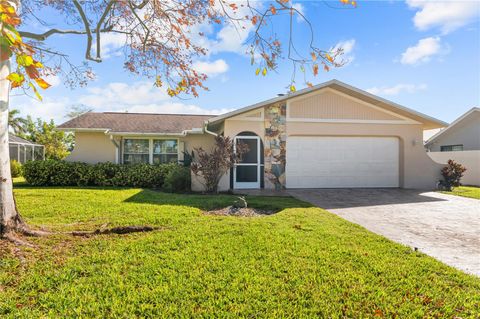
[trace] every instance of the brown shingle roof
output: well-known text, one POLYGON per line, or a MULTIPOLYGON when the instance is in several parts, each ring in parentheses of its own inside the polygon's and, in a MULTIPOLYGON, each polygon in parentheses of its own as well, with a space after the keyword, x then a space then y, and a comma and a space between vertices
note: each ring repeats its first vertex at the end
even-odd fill
POLYGON ((112 132, 152 133, 181 133, 185 130, 190 130, 194 128, 203 128, 204 121, 215 115, 197 115, 175 114, 165 114, 113 112, 88 112, 64 123, 57 127, 61 129, 104 129, 108 129, 112 132))

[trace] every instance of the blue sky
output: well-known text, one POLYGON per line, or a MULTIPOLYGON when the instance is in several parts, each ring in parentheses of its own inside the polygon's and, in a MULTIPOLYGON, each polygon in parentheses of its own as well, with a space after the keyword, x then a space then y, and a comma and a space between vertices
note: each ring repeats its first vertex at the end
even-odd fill
MULTIPOLYGON (((318 77, 308 79, 315 84, 335 78, 449 123, 472 107, 480 105, 480 1, 365 1, 359 0, 357 9, 333 9, 319 1, 294 1, 295 6, 302 10, 314 26, 316 46, 325 49, 340 45, 345 48, 346 56, 350 61, 347 65, 329 72, 319 72, 318 77)), ((290 63, 281 61, 278 71, 265 77, 255 75, 255 67, 251 67, 242 44, 248 35, 237 33, 227 28, 210 32, 207 44, 210 54, 197 62, 198 67, 210 74, 207 84, 209 91, 200 93, 200 97, 184 99, 171 98, 152 85, 153 80, 132 75, 123 69, 122 40, 115 36, 104 37, 104 61, 99 64, 91 64, 97 77, 85 87, 72 90, 64 86, 61 78, 49 78, 52 87, 42 93, 45 101, 41 102, 25 96, 12 96, 10 107, 20 109, 23 115, 53 119, 58 123, 66 120, 65 115, 73 105, 83 104, 97 111, 115 111, 173 113, 220 113, 264 100, 286 92, 292 72, 290 63)), ((49 38, 48 45, 57 50, 68 53, 72 61, 79 63, 83 62, 85 37, 79 36, 56 36, 49 38)), ((300 44, 309 36, 305 22, 298 21, 294 24, 296 41, 300 44)), ((285 38, 287 24, 279 20, 276 29, 281 39, 285 38)), ((53 24, 60 23, 56 15, 46 11, 46 19, 53 24)), ((21 28, 36 31, 45 30, 32 22, 21 28)), ((297 89, 305 86, 299 77, 296 84, 297 89)), ((337 1, 331 1, 330 6, 342 8, 337 1)))

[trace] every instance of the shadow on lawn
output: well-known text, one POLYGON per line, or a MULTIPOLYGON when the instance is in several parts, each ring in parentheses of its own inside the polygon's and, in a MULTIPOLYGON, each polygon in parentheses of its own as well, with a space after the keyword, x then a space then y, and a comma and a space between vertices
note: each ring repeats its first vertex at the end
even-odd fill
MULTIPOLYGON (((207 211, 231 206, 239 197, 235 195, 222 194, 214 195, 192 194, 181 194, 165 193, 147 189, 146 188, 125 200, 125 202, 134 203, 141 203, 161 205, 188 206, 207 211)), ((287 208, 313 207, 313 205, 288 196, 275 198, 262 196, 245 196, 249 207, 277 212, 287 208)))

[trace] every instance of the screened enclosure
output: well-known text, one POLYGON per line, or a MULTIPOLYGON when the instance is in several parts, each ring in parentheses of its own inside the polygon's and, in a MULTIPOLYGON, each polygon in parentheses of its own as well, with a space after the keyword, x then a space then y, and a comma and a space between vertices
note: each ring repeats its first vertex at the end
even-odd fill
POLYGON ((43 145, 36 144, 32 142, 18 137, 10 134, 9 139, 9 147, 10 159, 15 160, 23 164, 28 161, 37 160, 44 160, 45 154, 43 145))

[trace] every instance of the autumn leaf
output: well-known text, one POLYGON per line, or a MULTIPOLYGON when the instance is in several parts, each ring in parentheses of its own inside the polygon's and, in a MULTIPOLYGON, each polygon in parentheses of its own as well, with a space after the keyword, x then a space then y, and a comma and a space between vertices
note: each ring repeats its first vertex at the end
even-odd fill
POLYGON ((162 77, 158 76, 156 78, 155 84, 157 87, 161 87, 163 83, 162 84, 161 78, 162 77))
POLYGON ((31 65, 34 64, 34 61, 32 57, 28 55, 24 54, 17 56, 16 60, 19 65, 24 66, 26 67, 31 65))
POLYGON ((6 24, 4 26, 3 34, 7 37, 11 44, 19 44, 23 43, 20 35, 15 29, 13 26, 6 24))
POLYGON ((12 54, 12 52, 10 48, 10 43, 9 45, 8 40, 3 37, 0 37, 0 62, 4 61, 8 59, 9 59, 12 54))
POLYGON ((38 85, 43 89, 46 89, 50 87, 51 85, 44 80, 40 78, 36 78, 35 80, 38 85))
POLYGON ((43 64, 41 62, 37 61, 34 60, 33 62, 33 66, 37 68, 43 68, 43 64))
POLYGON ((253 16, 251 20, 252 24, 255 25, 257 24, 258 20, 258 16, 253 16))
POLYGON ((290 87, 290 91, 293 92, 297 91, 296 90, 296 87, 292 84, 290 87))
POLYGON ((325 56, 328 61, 332 63, 334 62, 332 61, 334 61, 332 57, 327 53, 325 56))
POLYGON ((42 96, 41 96, 36 88, 32 82, 27 83, 29 84, 29 85, 33 90, 37 98, 41 101, 43 100, 42 96))
POLYGON ((327 73, 330 69, 329 66, 324 63, 323 66, 324 69, 327 73))
POLYGON ((16 26, 16 25, 20 24, 20 18, 16 16, 13 16, 5 14, 1 14, 1 16, 0 20, 5 23, 7 24, 16 26))
POLYGON ((306 83, 309 88, 313 87, 313 84, 310 82, 306 82, 306 83))
POLYGON ((265 76, 266 76, 267 72, 267 68, 264 68, 262 72, 262 75, 265 76))
POLYGON ((255 74, 258 76, 261 70, 259 69, 261 68, 257 68, 255 74))
POLYGON ((32 65, 24 67, 27 74, 31 79, 35 79, 39 77, 39 72, 35 66, 32 65))
POLYGON ((25 79, 23 75, 13 72, 15 73, 10 73, 7 77, 7 78, 11 83, 13 89, 22 85, 25 79))
POLYGON ((383 317, 383 313, 380 309, 376 309, 374 315, 376 317, 383 317))
POLYGON ((351 1, 351 5, 355 7, 357 6, 357 5, 356 1, 351 1))
POLYGON ((276 8, 272 5, 270 8, 271 13, 274 15, 277 13, 276 8))
POLYGON ((319 68, 318 64, 314 64, 313 67, 313 73, 315 77, 316 75, 317 77, 319 68))
POLYGON ((317 59, 317 55, 313 52, 312 51, 311 56, 313 61, 315 62, 317 59))

